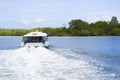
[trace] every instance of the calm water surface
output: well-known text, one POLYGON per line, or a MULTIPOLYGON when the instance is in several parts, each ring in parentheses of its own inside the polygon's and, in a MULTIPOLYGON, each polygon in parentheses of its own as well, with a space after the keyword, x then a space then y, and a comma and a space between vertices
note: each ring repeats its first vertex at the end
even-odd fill
POLYGON ((118 36, 111 36, 91 37, 49 37, 49 41, 50 49, 41 48, 21 48, 20 46, 22 37, 2 37, 1 35, 0 40, 0 80, 120 80, 120 46, 120 37, 118 36))

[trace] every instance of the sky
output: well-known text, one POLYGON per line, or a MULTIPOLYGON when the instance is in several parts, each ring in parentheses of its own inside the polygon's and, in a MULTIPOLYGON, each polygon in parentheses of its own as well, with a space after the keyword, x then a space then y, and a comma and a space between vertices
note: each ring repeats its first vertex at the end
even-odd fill
POLYGON ((0 0, 0 28, 7 28, 11 29, 12 28, 29 29, 37 27, 59 27, 64 26, 68 27, 68 24, 71 20, 76 19, 81 19, 89 23, 95 22, 100 20, 105 21, 110 21, 112 16, 116 16, 119 22, 120 22, 120 0, 0 0))

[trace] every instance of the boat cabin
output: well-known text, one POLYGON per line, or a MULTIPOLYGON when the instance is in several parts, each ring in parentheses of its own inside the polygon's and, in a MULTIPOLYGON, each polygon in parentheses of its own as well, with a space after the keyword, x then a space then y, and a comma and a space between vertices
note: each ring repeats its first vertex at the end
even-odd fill
POLYGON ((22 42, 21 46, 26 47, 32 47, 30 46, 39 47, 48 47, 48 37, 46 33, 40 32, 32 32, 30 33, 29 33, 23 36, 22 42))

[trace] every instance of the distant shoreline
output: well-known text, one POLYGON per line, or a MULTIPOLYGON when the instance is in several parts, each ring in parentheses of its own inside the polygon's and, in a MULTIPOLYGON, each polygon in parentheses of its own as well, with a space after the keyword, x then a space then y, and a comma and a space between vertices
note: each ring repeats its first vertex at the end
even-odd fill
POLYGON ((35 31, 41 31, 46 33, 50 36, 120 36, 120 24, 117 19, 117 17, 112 17, 112 18, 110 22, 102 21, 98 21, 94 23, 89 24, 89 23, 84 21, 80 19, 71 20, 69 23, 69 27, 65 27, 65 26, 53 28, 49 27, 45 27, 43 28, 39 27, 31 29, 0 29, 0 36, 22 36, 30 32, 35 31))

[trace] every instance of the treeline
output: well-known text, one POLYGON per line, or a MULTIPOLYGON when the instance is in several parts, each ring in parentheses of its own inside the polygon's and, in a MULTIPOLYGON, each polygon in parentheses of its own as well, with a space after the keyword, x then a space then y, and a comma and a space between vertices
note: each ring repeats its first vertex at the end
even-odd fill
POLYGON ((49 27, 41 28, 37 27, 39 28, 29 29, 0 29, 0 36, 21 36, 32 31, 34 31, 38 30, 44 32, 45 32, 50 36, 108 36, 112 35, 116 36, 120 36, 120 24, 117 19, 116 17, 112 17, 111 21, 110 22, 102 21, 98 21, 94 23, 90 23, 89 25, 89 23, 84 21, 80 19, 71 20, 68 24, 69 24, 69 27, 68 28, 64 26, 65 27, 53 28, 49 27))
POLYGON ((94 23, 89 24, 86 22, 82 20, 78 19, 70 21, 69 24, 68 32, 72 35, 75 36, 73 35, 84 36, 102 36, 111 35, 115 35, 119 36, 120 34, 120 24, 117 19, 117 17, 112 17, 111 21, 110 22, 102 21, 98 21, 94 23))

